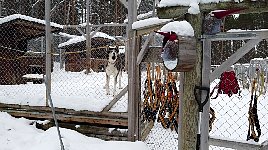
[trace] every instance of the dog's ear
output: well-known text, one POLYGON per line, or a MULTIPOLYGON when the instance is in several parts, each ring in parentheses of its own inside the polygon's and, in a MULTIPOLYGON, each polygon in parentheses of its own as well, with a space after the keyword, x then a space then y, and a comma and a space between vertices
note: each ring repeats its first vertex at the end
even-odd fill
POLYGON ((105 58, 108 59, 110 50, 109 47, 107 47, 105 53, 105 58))

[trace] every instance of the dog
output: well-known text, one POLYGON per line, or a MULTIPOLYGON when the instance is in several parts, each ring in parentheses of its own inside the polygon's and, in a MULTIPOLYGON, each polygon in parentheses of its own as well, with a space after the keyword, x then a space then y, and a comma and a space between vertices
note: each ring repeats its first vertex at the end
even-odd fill
POLYGON ((114 79, 113 90, 113 96, 115 96, 116 92, 117 79, 119 79, 119 89, 122 89, 121 81, 122 75, 122 71, 124 70, 125 62, 125 54, 123 53, 119 53, 119 47, 117 46, 113 47, 109 46, 107 49, 108 58, 107 56, 108 63, 105 69, 106 75, 106 82, 105 87, 107 96, 108 95, 110 95, 110 88, 109 86, 110 82, 110 78, 112 75, 114 79))

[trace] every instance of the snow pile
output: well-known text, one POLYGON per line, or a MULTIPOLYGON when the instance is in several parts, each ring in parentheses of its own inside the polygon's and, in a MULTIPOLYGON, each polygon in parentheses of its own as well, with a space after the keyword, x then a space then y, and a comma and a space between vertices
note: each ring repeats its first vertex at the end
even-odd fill
MULTIPOLYGON (((56 127, 52 127, 45 131, 37 129, 33 124, 33 121, 28 120, 23 118, 18 119, 14 118, 7 113, 3 112, 0 112, 0 140, 1 150, 59 150, 60 146, 57 132, 56 127)), ((139 142, 116 141, 105 141, 100 139, 88 137, 77 132, 73 130, 62 128, 60 130, 65 150, 108 150, 106 149, 113 150, 149 150, 145 143, 138 141, 139 142)))
POLYGON ((194 30, 190 23, 186 21, 173 21, 175 22, 171 22, 163 26, 160 30, 160 31, 164 32, 168 32, 172 31, 176 33, 177 35, 186 36, 194 36, 194 30))
POLYGON ((160 19, 157 17, 152 17, 154 18, 150 18, 142 20, 137 21, 132 24, 132 29, 137 29, 145 27, 149 27, 149 26, 162 24, 168 22, 172 21, 170 20, 172 19, 160 19))
MULTIPOLYGON (((215 3, 224 2, 233 1, 231 0, 161 0, 158 6, 158 7, 162 7, 179 6, 187 6, 185 7, 189 6, 190 8, 188 9, 188 13, 192 14, 196 14, 200 13, 199 6, 199 4, 204 3, 204 4, 207 3, 215 3)), ((239 0, 234 0, 235 2, 239 2, 239 0)))

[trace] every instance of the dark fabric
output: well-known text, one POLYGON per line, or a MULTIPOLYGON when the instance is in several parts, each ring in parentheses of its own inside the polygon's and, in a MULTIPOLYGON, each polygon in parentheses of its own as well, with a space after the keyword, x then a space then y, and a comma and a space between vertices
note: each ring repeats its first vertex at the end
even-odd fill
POLYGON ((218 89, 218 92, 224 94, 228 94, 228 96, 232 96, 232 94, 237 94, 240 89, 239 86, 236 76, 234 71, 226 71, 221 74, 221 76, 220 81, 218 89))
POLYGON ((166 45, 164 46, 163 51, 162 57, 164 61, 171 61, 176 60, 177 56, 177 52, 179 51, 179 41, 167 41, 166 45))
POLYGON ((222 20, 220 19, 218 19, 210 15, 207 15, 204 20, 203 23, 203 33, 206 34, 211 35, 216 34, 220 32, 221 32, 222 20))

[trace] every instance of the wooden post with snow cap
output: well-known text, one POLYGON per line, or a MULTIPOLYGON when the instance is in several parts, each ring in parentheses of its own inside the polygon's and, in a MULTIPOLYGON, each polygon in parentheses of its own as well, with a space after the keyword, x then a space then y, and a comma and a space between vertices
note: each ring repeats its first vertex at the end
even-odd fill
MULTIPOLYGON (((195 86, 201 86, 201 82, 202 54, 202 46, 201 42, 196 42, 196 60, 194 69, 188 72, 184 72, 182 73, 181 82, 184 85, 180 85, 180 113, 179 122, 180 126, 179 135, 179 144, 178 148, 181 150, 196 150, 197 134, 198 126, 198 104, 195 99, 194 90, 195 86)), ((195 33, 195 37, 198 38, 201 36, 202 22, 202 18, 201 14, 195 15, 186 14, 186 20, 191 24, 193 28, 195 33)), ((204 112, 206 111, 205 109, 204 112)))

